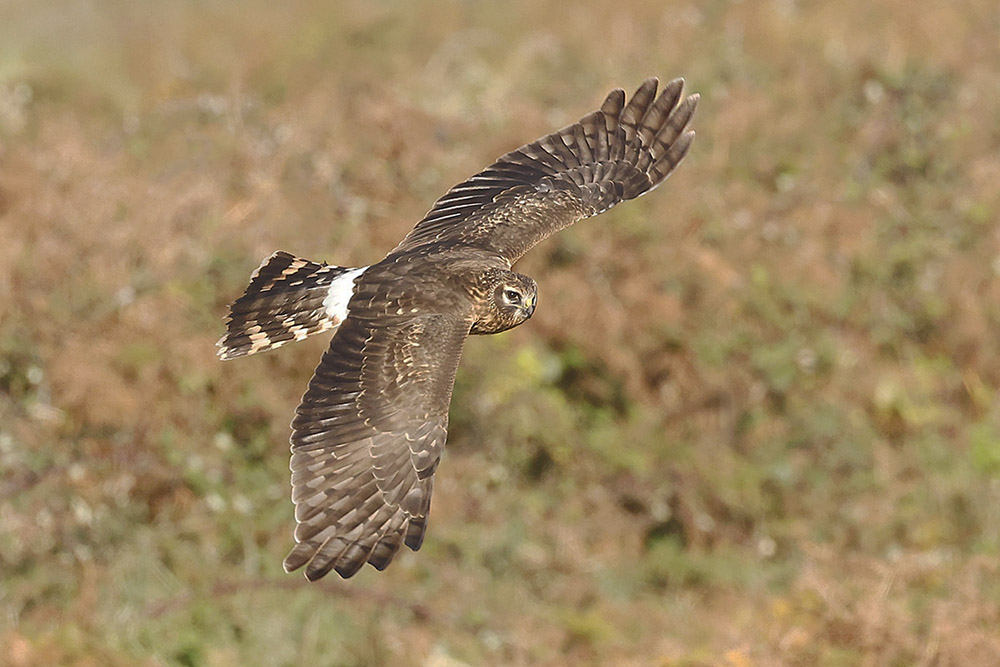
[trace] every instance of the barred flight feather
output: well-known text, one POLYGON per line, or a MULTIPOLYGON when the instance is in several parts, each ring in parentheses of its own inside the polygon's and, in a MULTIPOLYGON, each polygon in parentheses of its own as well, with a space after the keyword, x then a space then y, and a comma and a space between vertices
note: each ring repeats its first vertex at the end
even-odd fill
POLYGON ((279 347, 291 341, 302 340, 309 336, 336 328, 347 316, 347 307, 354 281, 363 269, 349 269, 302 259, 279 250, 265 260, 252 275, 250 284, 244 294, 232 304, 227 322, 227 332, 218 343, 218 354, 221 359, 228 360, 279 347))

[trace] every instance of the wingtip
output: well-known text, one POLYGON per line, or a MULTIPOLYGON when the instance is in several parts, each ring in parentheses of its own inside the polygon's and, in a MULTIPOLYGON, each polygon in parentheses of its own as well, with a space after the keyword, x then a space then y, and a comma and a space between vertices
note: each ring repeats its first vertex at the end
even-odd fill
POLYGON ((600 109, 606 116, 617 119, 618 115, 624 107, 626 94, 623 88, 615 88, 608 93, 600 109))
POLYGON ((672 150, 680 154, 678 161, 686 154, 690 147, 690 146, 694 139, 696 134, 694 130, 686 130, 674 143, 672 150))
POLYGON ((654 97, 659 84, 659 79, 655 76, 651 76, 644 80, 632 95, 632 100, 646 96, 651 98, 654 97))
POLYGON ((310 582, 315 582, 323 578, 330 571, 329 569, 321 571, 321 570, 310 567, 305 567, 303 570, 303 564, 289 563, 287 559, 282 564, 282 569, 286 574, 290 574, 296 571, 300 570, 303 577, 310 582))
POLYGON ((695 132, 692 130, 687 130, 676 140, 667 155, 666 160, 671 166, 671 171, 685 158, 689 151, 695 137, 695 132))
POLYGON ((304 570, 304 575, 307 580, 311 582, 316 582, 324 577, 333 569, 332 567, 316 568, 315 569, 310 565, 304 570))
POLYGON ((291 573, 301 568, 311 560, 314 554, 314 550, 308 545, 301 543, 297 543, 285 557, 282 562, 283 570, 287 573, 291 573))
POLYGON ((685 124, 689 122, 694 115, 700 102, 701 97, 699 93, 693 93, 687 97, 682 103, 688 105, 689 109, 687 113, 687 117, 685 120, 685 124))
POLYGON ((670 96, 679 97, 685 85, 685 81, 683 77, 677 77, 667 82, 662 89, 661 96, 670 96))

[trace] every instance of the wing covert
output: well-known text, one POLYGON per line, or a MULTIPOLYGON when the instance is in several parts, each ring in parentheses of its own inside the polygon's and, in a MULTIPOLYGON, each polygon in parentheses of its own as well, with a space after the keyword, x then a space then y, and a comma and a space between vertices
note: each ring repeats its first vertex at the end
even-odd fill
POLYGON ((626 105, 624 91, 616 89, 608 95, 600 109, 584 116, 580 121, 502 156, 493 165, 448 191, 392 252, 399 253, 439 243, 474 246, 494 251, 513 263, 541 240, 579 220, 605 211, 618 203, 637 197, 659 186, 686 155, 695 133, 686 129, 700 97, 695 94, 682 99, 683 79, 672 80, 657 97, 657 78, 645 80, 626 105))

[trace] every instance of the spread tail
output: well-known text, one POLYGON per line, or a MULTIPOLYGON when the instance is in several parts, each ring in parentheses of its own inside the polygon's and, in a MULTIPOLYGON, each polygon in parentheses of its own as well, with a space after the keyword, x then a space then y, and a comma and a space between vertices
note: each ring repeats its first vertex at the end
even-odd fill
POLYGON ((309 261, 279 250, 267 258, 251 277, 251 281, 244 294, 231 305, 227 323, 227 332, 218 342, 218 355, 224 361, 279 347, 290 341, 302 340, 311 335, 332 329, 338 326, 346 316, 347 304, 353 291, 353 281, 360 271, 309 261))

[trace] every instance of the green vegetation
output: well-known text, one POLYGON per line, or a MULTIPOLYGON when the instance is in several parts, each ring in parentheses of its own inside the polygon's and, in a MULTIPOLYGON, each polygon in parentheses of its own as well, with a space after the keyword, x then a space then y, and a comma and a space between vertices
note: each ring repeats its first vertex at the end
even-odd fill
POLYGON ((0 7, 0 663, 15 665, 568 664, 994 665, 1000 663, 1000 32, 994 2, 694 2, 543 3, 265 2, 81 3, 60 0, 0 7), (222 365, 214 356, 225 310, 261 259, 277 248, 344 265, 370 264, 396 243, 439 194, 498 155, 584 114, 614 85, 632 89, 649 74, 684 77, 703 96, 692 153, 662 190, 548 240, 518 266, 540 282, 540 307, 530 323, 505 335, 470 340, 456 386, 448 453, 438 475, 430 529, 422 552, 401 554, 387 571, 313 585, 279 568, 292 536, 287 464, 288 421, 326 341, 308 341, 256 358, 222 365))

